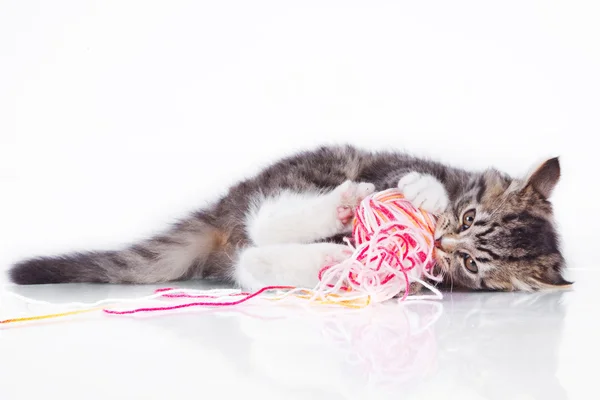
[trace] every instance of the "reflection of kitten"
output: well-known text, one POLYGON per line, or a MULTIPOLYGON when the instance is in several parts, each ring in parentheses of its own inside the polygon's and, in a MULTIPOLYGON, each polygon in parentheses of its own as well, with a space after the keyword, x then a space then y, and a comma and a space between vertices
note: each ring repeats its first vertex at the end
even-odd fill
MULTIPOLYGON (((202 354, 206 349, 213 353, 217 365, 226 365, 230 378, 243 377, 252 381, 251 387, 264 398, 319 399, 397 399, 399 392, 406 393, 425 379, 434 370, 437 356, 435 325, 443 310, 443 303, 422 301, 399 304, 377 304, 359 311, 353 309, 285 306, 269 307, 244 307, 195 310, 193 320, 185 314, 172 314, 143 320, 144 325, 168 339, 172 335, 177 343, 195 353, 202 354)), ((214 374, 215 380, 221 376, 214 374)))
POLYGON ((193 214, 164 233, 119 251, 81 253, 52 258, 38 258, 18 263, 10 272, 13 282, 24 284, 75 282, 148 283, 195 278, 228 280, 249 289, 275 284, 282 284, 313 287, 317 282, 317 272, 327 259, 340 260, 347 257, 346 247, 340 244, 340 238, 349 233, 353 209, 363 197, 376 190, 399 187, 410 201, 426 210, 439 214, 437 260, 447 279, 458 286, 504 290, 530 289, 567 284, 561 276, 564 262, 558 247, 549 197, 560 175, 558 159, 551 159, 539 166, 533 174, 523 179, 513 179, 495 170, 471 173, 396 152, 372 153, 346 146, 322 148, 286 158, 267 168, 257 176, 233 186, 228 194, 211 206, 193 214))

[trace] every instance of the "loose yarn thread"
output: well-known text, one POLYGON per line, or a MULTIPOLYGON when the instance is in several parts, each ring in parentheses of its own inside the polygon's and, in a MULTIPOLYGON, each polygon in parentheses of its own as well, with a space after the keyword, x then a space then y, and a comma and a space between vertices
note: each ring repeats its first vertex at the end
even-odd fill
POLYGON ((295 287, 289 286, 267 286, 253 293, 249 293, 241 292, 237 294, 226 294, 227 297, 243 296, 239 299, 230 301, 219 301, 222 297, 204 295, 204 294, 197 295, 191 294, 175 294, 163 293, 169 290, 168 288, 159 289, 155 292, 165 297, 178 298, 194 298, 211 299, 214 301, 199 301, 169 306, 151 307, 146 307, 127 310, 116 310, 104 309, 103 311, 108 314, 123 315, 154 311, 168 311, 186 308, 204 306, 218 307, 238 305, 258 296, 267 291, 291 289, 295 289, 295 287))
MULTIPOLYGON (((25 322, 62 317, 96 311, 101 311, 106 314, 121 315, 127 315, 151 312, 170 311, 181 309, 197 307, 213 307, 220 308, 242 304, 254 298, 267 301, 280 301, 291 296, 302 299, 310 299, 313 291, 306 289, 298 288, 291 286, 269 286, 251 293, 238 290, 224 289, 199 290, 176 288, 160 288, 155 290, 154 294, 137 298, 121 299, 105 299, 92 303, 82 303, 78 302, 66 303, 52 303, 28 298, 12 292, 7 292, 28 303, 55 306, 75 306, 83 308, 63 312, 11 318, 0 320, 0 325, 21 322, 25 322), (162 298, 167 299, 203 299, 203 301, 197 301, 172 305, 151 306, 126 309, 111 309, 109 305, 116 306, 122 303, 137 303, 154 300, 158 301, 162 298), (97 305, 109 303, 108 307, 101 307, 97 305)), ((345 299, 334 301, 316 301, 321 304, 334 304, 349 308, 361 308, 370 305, 368 301, 359 302, 345 299)), ((338 295, 332 294, 331 299, 337 299, 338 295)))
POLYGON ((47 319, 63 317, 85 313, 100 310, 100 306, 95 308, 84 309, 78 310, 74 310, 65 312, 48 314, 39 315, 35 316, 23 317, 12 318, 3 320, 0 320, 0 324, 5 324, 21 322, 26 322, 47 319))
MULTIPOLYGON (((254 298, 271 301, 280 301, 289 297, 293 297, 308 300, 312 300, 315 293, 311 290, 289 286, 268 286, 252 293, 245 292, 233 293, 229 293, 222 296, 212 296, 199 292, 195 295, 193 291, 187 291, 173 294, 169 292, 175 289, 169 288, 156 289, 155 293, 167 298, 203 299, 205 301, 198 301, 167 306, 146 307, 131 309, 117 310, 103 309, 106 314, 124 315, 151 312, 164 311, 170 311, 180 309, 196 307, 222 307, 238 305, 246 302, 254 298), (267 293, 273 291, 280 292, 270 295, 267 293), (225 299, 239 297, 239 299, 232 299, 228 301, 225 299)), ((327 299, 317 299, 312 301, 322 304, 339 305, 348 308, 362 308, 367 306, 371 303, 369 299, 355 299, 343 298, 336 294, 330 294, 327 299)))

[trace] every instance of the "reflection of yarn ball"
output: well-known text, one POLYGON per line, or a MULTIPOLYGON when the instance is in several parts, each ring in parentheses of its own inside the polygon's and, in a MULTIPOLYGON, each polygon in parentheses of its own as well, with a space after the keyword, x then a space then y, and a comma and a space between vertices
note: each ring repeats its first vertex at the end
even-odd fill
POLYGON ((384 301, 403 292, 405 298, 408 294, 410 284, 421 280, 424 276, 433 277, 431 273, 434 263, 432 259, 434 244, 435 216, 415 207, 396 189, 390 189, 385 191, 374 193, 363 200, 356 210, 356 215, 353 222, 353 244, 355 248, 354 254, 347 260, 337 265, 323 267, 319 273, 320 285, 328 286, 330 294, 335 289, 350 292, 359 292, 370 296, 373 301, 384 301))
MULTIPOLYGON (((435 370, 437 359, 437 340, 434 327, 443 312, 443 304, 438 302, 416 302, 398 308, 379 310, 367 318, 362 314, 346 314, 341 318, 337 315, 325 321, 323 331, 325 338, 345 354, 343 358, 350 369, 346 374, 351 376, 356 390, 373 389, 379 394, 397 394, 401 391, 406 393, 418 384, 435 370)), ((377 396, 373 393, 361 393, 356 398, 387 398, 390 396, 377 396)))

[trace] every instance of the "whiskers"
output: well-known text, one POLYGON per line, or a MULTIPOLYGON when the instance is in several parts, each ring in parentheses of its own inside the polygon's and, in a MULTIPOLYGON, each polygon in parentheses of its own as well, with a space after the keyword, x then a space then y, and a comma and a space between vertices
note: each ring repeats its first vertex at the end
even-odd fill
POLYGON ((449 277, 450 285, 450 292, 453 293, 454 282, 454 278, 450 267, 451 263, 450 257, 446 255, 442 255, 438 253, 436 261, 437 272, 438 272, 442 279, 440 281, 433 283, 436 288, 441 285, 444 287, 447 283, 449 277))

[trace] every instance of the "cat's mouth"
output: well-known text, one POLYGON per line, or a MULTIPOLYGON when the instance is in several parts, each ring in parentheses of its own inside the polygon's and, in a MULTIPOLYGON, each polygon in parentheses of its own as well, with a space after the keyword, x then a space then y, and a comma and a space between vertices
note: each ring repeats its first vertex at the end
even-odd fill
POLYGON ((445 272, 449 271, 450 267, 450 255, 439 248, 435 248, 433 252, 433 257, 436 262, 436 267, 440 268, 443 272, 445 272))

